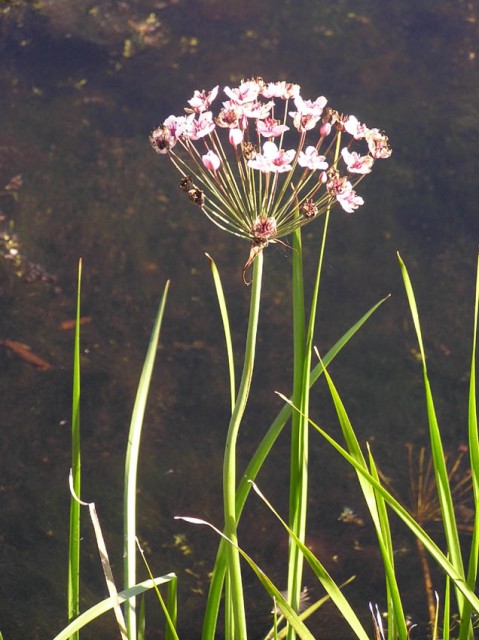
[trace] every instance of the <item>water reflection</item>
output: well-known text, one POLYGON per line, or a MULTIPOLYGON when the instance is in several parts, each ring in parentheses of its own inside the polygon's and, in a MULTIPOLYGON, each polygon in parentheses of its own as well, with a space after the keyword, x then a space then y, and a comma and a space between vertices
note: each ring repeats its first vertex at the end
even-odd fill
MULTIPOLYGON (((478 109, 477 20, 475 4, 460 0, 389 3, 320 2, 232 2, 221 0, 102 2, 40 0, 34 7, 19 0, 0 5, 0 191, 17 175, 23 176, 17 199, 0 197, 1 229, 16 234, 25 261, 56 277, 54 282, 25 282, 9 260, 0 262, 0 337, 25 343, 54 367, 42 373, 0 346, 1 456, 1 628, 5 637, 49 637, 63 625, 72 336, 58 326, 74 314, 77 258, 84 259, 83 310, 93 321, 83 328, 83 429, 85 497, 96 501, 119 577, 121 573, 121 488, 124 447, 133 395, 156 307, 166 278, 173 279, 159 361, 146 425, 140 483, 140 527, 156 572, 179 571, 183 638, 198 637, 198 620, 216 541, 202 531, 173 522, 173 513, 195 513, 219 523, 221 453, 228 411, 224 351, 205 250, 214 256, 222 272, 233 319, 235 344, 241 350, 248 295, 240 279, 244 257, 237 244, 185 204, 174 174, 158 163, 146 140, 151 128, 171 113, 177 113, 194 89, 235 82, 254 74, 299 82, 308 96, 325 95, 336 105, 384 128, 390 135, 395 157, 364 186, 365 208, 356 216, 335 215, 329 244, 317 341, 322 352, 370 306, 390 290, 394 296, 334 365, 335 381, 347 394, 348 408, 363 437, 374 441, 386 468, 395 469, 387 450, 398 434, 423 444, 426 432, 419 373, 411 351, 415 345, 395 258, 398 248, 409 265, 418 293, 441 422, 449 439, 463 439, 475 256, 478 235, 476 166, 478 109)), ((321 551, 339 579, 368 574, 358 605, 366 614, 365 597, 381 598, 383 584, 370 529, 350 529, 337 519, 346 504, 362 516, 351 474, 314 438, 312 482, 322 490, 311 495, 311 544, 321 551)), ((241 442, 246 461, 278 406, 273 389, 290 389, 289 299, 289 252, 282 247, 268 249, 261 338, 254 399, 241 442)), ((243 540, 275 579, 283 577, 286 542, 260 506, 252 501, 243 522, 243 540)), ((282 437, 259 481, 270 497, 285 513, 287 436, 282 437)), ((105 594, 90 530, 84 522, 85 607, 105 594)), ((270 604, 251 578, 248 592, 260 633, 266 626, 270 604)), ((315 267, 320 228, 309 227, 306 234, 306 271, 315 267)), ((329 609, 319 616, 322 638, 338 637, 337 616, 329 609)), ((315 409, 326 424, 333 414, 324 390, 318 390, 315 409)), ((110 619, 83 636, 96 637, 112 630, 110 619)))

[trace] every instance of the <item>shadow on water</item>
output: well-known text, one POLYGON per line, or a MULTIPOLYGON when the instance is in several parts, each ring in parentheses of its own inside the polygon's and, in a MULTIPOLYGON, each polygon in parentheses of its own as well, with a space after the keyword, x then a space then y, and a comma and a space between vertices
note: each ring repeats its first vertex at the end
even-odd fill
MULTIPOLYGON (((0 191, 20 174, 22 184, 1 194, 0 338, 27 344, 52 367, 43 372, 0 345, 0 493, 2 504, 0 524, 0 626, 5 638, 46 638, 64 626, 66 567, 72 333, 60 325, 74 316, 77 259, 84 260, 83 315, 93 318, 82 330, 82 429, 84 497, 97 503, 117 577, 121 577, 121 492, 125 443, 131 408, 154 314, 166 279, 173 281, 146 423, 140 472, 139 529, 156 574, 176 570, 180 577, 181 637, 197 637, 216 541, 207 532, 173 522, 173 514, 197 514, 220 525, 222 447, 229 412, 221 331, 205 250, 217 259, 231 306, 235 342, 241 349, 248 294, 240 280, 248 246, 220 233, 183 200, 174 173, 148 148, 147 133, 170 113, 179 113, 194 89, 236 83, 243 77, 283 78, 300 83, 307 98, 325 94, 334 106, 386 129, 394 149, 394 158, 364 185, 365 208, 350 218, 335 211, 329 243, 318 329, 318 347, 323 353, 367 308, 390 291, 392 298, 334 364, 332 372, 363 440, 372 441, 389 476, 403 464, 389 453, 400 437, 424 445, 427 434, 420 377, 414 355, 415 343, 395 256, 398 249, 408 264, 417 289, 441 423, 451 447, 465 438, 465 404, 476 250, 479 232, 477 213, 478 108, 477 19, 473 3, 457 0, 391 3, 364 2, 361 11, 349 0, 296 2, 208 0, 67 1, 39 0, 34 5, 14 0, 0 5, 0 191)), ((367 614, 366 601, 383 599, 382 574, 370 528, 337 520, 346 505, 364 517, 352 474, 312 437, 312 485, 309 542, 339 580, 358 575, 357 609, 367 614)), ((280 246, 268 249, 256 385, 240 445, 245 462, 279 407, 274 390, 290 390, 290 253, 280 246)), ((280 585, 285 573, 286 541, 260 505, 252 499, 241 526, 245 546, 280 585)), ((260 484, 280 510, 287 512, 287 434, 282 436, 260 477, 260 484)), ((105 595, 91 532, 84 517, 83 609, 105 595)), ((271 605, 246 573, 252 616, 261 638, 271 605)), ((325 608, 315 622, 322 638, 349 637, 333 609, 325 608)), ((306 271, 312 274, 316 261, 320 224, 307 227, 305 246, 306 271)), ((314 399, 314 412, 324 424, 335 424, 325 388, 319 387, 314 399)), ((414 581, 415 556, 405 535, 404 582, 414 581)), ((111 633, 113 622, 105 619, 83 636, 96 638, 111 633)), ((411 597, 411 615, 425 620, 426 609, 411 597)))

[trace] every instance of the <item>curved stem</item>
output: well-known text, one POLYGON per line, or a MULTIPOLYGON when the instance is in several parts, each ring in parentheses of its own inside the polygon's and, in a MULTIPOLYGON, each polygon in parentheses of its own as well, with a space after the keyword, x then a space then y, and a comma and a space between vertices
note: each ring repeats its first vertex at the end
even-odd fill
MULTIPOLYGON (((225 451, 223 471, 224 515, 225 519, 224 532, 229 539, 237 544, 236 477, 236 447, 239 430, 247 402, 253 373, 261 293, 263 258, 263 253, 259 252, 253 264, 253 275, 247 336, 242 376, 238 393, 228 430, 225 451)), ((234 545, 227 545, 227 561, 228 573, 226 603, 226 611, 231 611, 231 633, 227 638, 242 640, 246 640, 246 626, 240 564, 240 558, 238 550, 234 545)))

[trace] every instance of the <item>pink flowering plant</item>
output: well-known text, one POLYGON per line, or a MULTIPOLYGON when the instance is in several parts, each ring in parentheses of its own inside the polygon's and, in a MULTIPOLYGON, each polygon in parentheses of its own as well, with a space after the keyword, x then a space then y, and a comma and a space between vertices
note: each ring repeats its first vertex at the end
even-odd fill
POLYGON ((352 213, 365 202, 356 192, 356 185, 371 171, 376 160, 389 157, 391 153, 387 136, 377 129, 361 124, 355 116, 341 114, 327 105, 327 99, 321 96, 313 100, 302 99, 299 85, 282 81, 268 83, 259 77, 242 83, 238 88, 224 87, 225 100, 220 103, 218 85, 209 91, 195 91, 182 116, 170 115, 150 136, 151 144, 158 153, 168 157, 182 176, 180 186, 209 219, 222 229, 251 242, 251 251, 245 269, 269 243, 279 242, 295 230, 323 214, 333 205, 339 204, 345 212, 352 213))
MULTIPOLYGON (((237 527, 245 501, 251 487, 247 480, 254 480, 272 445, 286 422, 291 418, 290 502, 289 529, 292 540, 289 551, 287 601, 271 584, 266 588, 274 596, 287 620, 288 640, 293 640, 305 625, 298 617, 301 601, 308 488, 308 412, 312 371, 311 360, 318 295, 330 210, 336 204, 349 215, 365 203, 355 189, 364 176, 371 172, 375 162, 391 155, 387 136, 377 128, 370 128, 351 115, 345 115, 328 106, 326 98, 303 99, 299 85, 282 81, 269 83, 255 77, 234 88, 224 87, 225 100, 220 101, 218 85, 209 91, 195 91, 182 116, 171 115, 151 133, 150 142, 158 154, 168 157, 180 174, 180 189, 218 227, 248 241, 250 252, 243 269, 243 279, 251 285, 250 308, 241 381, 236 389, 232 348, 228 348, 232 412, 226 438, 223 468, 224 529, 212 577, 203 630, 203 640, 214 640, 221 599, 224 591, 225 635, 230 640, 247 638, 237 527), (300 411, 285 410, 280 420, 274 421, 244 473, 237 474, 237 440, 252 382, 260 304, 264 251, 270 242, 288 245, 287 236, 292 236, 293 332, 294 356, 292 402, 300 411), (301 228, 321 215, 324 223, 318 266, 306 317, 302 262, 301 228), (251 280, 245 276, 250 266, 252 270, 251 280)), ((327 579, 323 584, 334 602, 355 629, 363 628, 339 590, 327 579)), ((211 260, 228 346, 231 342, 226 307, 216 266, 211 260)), ((361 632, 358 637, 367 638, 367 633, 361 632)))

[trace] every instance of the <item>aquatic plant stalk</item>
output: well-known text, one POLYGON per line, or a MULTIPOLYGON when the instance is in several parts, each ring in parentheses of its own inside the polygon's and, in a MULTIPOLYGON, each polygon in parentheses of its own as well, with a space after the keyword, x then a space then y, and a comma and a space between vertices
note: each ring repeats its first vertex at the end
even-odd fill
POLYGON ((226 607, 231 607, 232 617, 229 638, 243 640, 247 637, 239 553, 237 547, 237 532, 236 487, 237 483, 236 460, 237 456, 236 447, 238 435, 248 398, 252 379, 254 364, 261 295, 263 256, 261 252, 254 263, 251 290, 250 309, 242 376, 234 408, 228 429, 225 449, 223 469, 224 527, 224 535, 234 543, 228 546, 227 554, 229 595, 227 592, 226 607))
MULTIPOLYGON (((123 506, 124 528, 124 577, 125 589, 132 587, 136 584, 136 508, 137 474, 140 444, 145 408, 154 365, 169 286, 169 281, 166 282, 152 332, 138 387, 130 425, 125 464, 124 497, 123 506)), ((125 605, 125 615, 129 640, 135 640, 137 636, 136 623, 136 598, 130 598, 125 605)))
MULTIPOLYGON (((78 265, 77 296, 75 331, 74 338, 73 379, 72 406, 71 461, 72 484, 75 494, 80 498, 81 488, 81 460, 80 437, 80 313, 81 291, 82 259, 80 259, 78 265)), ((72 495, 70 499, 70 518, 69 541, 68 572, 68 616, 69 622, 79 615, 80 569, 80 504, 72 495)), ((78 640, 80 634, 76 630, 72 635, 73 640, 78 640)))

